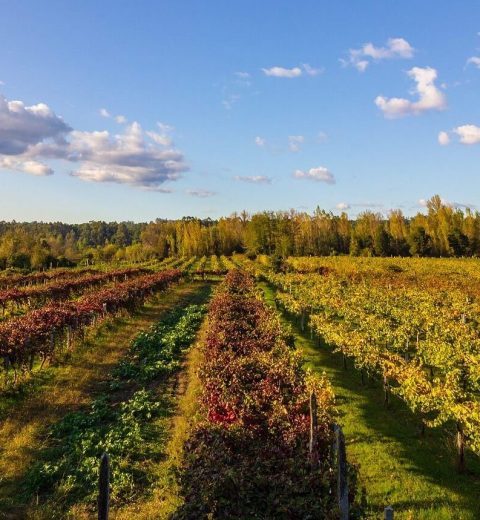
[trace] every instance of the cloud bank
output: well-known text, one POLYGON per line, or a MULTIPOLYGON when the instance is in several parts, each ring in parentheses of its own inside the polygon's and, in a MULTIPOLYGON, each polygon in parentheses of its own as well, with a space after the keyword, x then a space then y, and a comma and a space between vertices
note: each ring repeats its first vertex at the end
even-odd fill
MULTIPOLYGON (((166 191, 161 187, 165 182, 178 179, 188 168, 182 153, 172 148, 172 141, 168 133, 171 129, 164 124, 158 123, 158 131, 144 131, 138 122, 134 122, 126 127, 122 133, 112 135, 107 131, 76 131, 44 103, 26 107, 21 101, 9 101, 0 94, 0 168, 38 176, 53 175, 53 170, 45 161, 54 159, 65 161, 72 165, 71 175, 85 181, 96 182, 110 182, 129 185, 152 191, 166 191)), ((107 109, 101 109, 100 114, 105 117, 111 117, 107 109)), ((117 122, 126 123, 124 116, 116 116, 117 122)))

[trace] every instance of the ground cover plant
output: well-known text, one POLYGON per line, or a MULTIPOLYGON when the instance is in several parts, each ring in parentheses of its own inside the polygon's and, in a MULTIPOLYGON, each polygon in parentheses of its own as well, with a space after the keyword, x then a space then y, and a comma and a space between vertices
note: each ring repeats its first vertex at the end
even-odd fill
POLYGON ((168 380, 179 368, 181 358, 192 342, 205 314, 204 305, 191 304, 185 309, 175 309, 167 317, 147 331, 141 332, 134 340, 127 355, 118 365, 109 384, 108 391, 99 395, 87 410, 69 414, 51 428, 48 437, 49 448, 45 452, 41 461, 31 468, 25 480, 24 491, 28 496, 47 497, 55 492, 56 500, 67 506, 79 502, 94 507, 96 500, 99 456, 104 452, 109 453, 112 463, 111 490, 112 505, 132 500, 149 484, 146 460, 151 456, 151 444, 161 442, 161 432, 152 427, 152 422, 156 417, 170 413, 169 399, 158 391, 158 385, 168 380))

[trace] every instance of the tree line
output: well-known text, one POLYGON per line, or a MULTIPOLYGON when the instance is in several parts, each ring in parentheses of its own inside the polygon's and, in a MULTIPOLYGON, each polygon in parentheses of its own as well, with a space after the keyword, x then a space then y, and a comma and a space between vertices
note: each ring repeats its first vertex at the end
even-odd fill
POLYGON ((104 262, 137 262, 174 256, 230 255, 237 252, 250 255, 265 254, 283 257, 291 255, 300 256, 350 255, 355 256, 422 256, 429 257, 480 256, 480 213, 469 209, 463 210, 444 203, 438 195, 427 201, 426 212, 407 218, 400 209, 391 211, 387 217, 373 211, 364 211, 351 220, 345 212, 338 216, 318 208, 311 214, 295 211, 262 212, 251 214, 244 212, 215 220, 188 217, 178 220, 158 219, 151 223, 117 222, 110 223, 94 221, 82 224, 0 222, 0 269, 12 267, 32 269, 104 262))

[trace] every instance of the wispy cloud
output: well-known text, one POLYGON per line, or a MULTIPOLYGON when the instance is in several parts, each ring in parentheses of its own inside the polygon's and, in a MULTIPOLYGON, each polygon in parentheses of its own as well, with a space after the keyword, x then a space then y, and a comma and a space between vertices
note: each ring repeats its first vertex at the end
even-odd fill
POLYGON ((315 68, 310 65, 307 63, 303 64, 302 65, 305 73, 310 76, 317 76, 324 73, 325 71, 324 67, 320 68, 315 68))
POLYGON ((467 65, 471 64, 480 69, 480 56, 471 56, 467 61, 467 65))
POLYGON ((325 143, 327 140, 328 142, 328 136, 326 132, 321 131, 317 134, 316 141, 319 143, 325 143))
POLYGON ((450 138, 448 133, 444 131, 440 131, 438 135, 438 141, 440 145, 445 146, 449 144, 450 142, 450 138))
POLYGON ((299 67, 287 68, 276 66, 269 68, 264 68, 262 69, 265 75, 268 76, 280 78, 294 78, 302 76, 302 71, 299 67))
POLYGON ((259 147, 265 147, 266 145, 266 139, 260 136, 256 136, 255 139, 255 144, 259 147))
MULTIPOLYGON (((453 209, 465 209, 469 208, 472 209, 476 208, 476 205, 474 204, 458 202, 449 201, 445 199, 442 197, 440 202, 444 205, 449 207, 453 209)), ((429 200, 427 199, 422 198, 418 200, 417 208, 418 207, 427 208, 428 206, 429 200)))
POLYGON ((229 94, 226 98, 222 100, 222 104, 226 110, 231 110, 236 103, 240 100, 241 96, 238 94, 229 94))
POLYGON ((233 178, 237 181, 256 184, 271 184, 272 180, 270 177, 257 175, 259 176, 236 176, 233 178))
POLYGON ((404 38, 389 38, 386 45, 382 47, 377 47, 371 42, 364 44, 360 49, 349 49, 347 58, 341 58, 340 61, 343 66, 354 66, 358 71, 363 72, 367 69, 371 61, 378 61, 390 59, 408 59, 413 57, 415 50, 404 38))
POLYGON ((105 118, 112 118, 119 124, 125 124, 128 122, 126 117, 125 116, 120 114, 118 115, 113 115, 105 108, 101 108, 99 111, 100 115, 105 118))
POLYGON ((293 152, 299 152, 301 148, 301 146, 304 142, 305 140, 304 136, 300 135, 290 135, 292 136, 288 136, 289 150, 293 152))
POLYGON ((345 210, 353 208, 379 209, 384 208, 384 204, 381 203, 367 202, 350 203, 346 202, 341 202, 336 205, 337 209, 341 210, 345 210))
POLYGON ((319 166, 320 167, 310 168, 307 172, 299 169, 295 170, 293 176, 298 179, 305 179, 312 180, 318 182, 323 182, 329 184, 335 184, 335 179, 333 174, 325 167, 319 166))
POLYGON ((418 95, 418 101, 413 101, 403 98, 387 98, 383 96, 377 96, 375 103, 379 109, 383 112, 386 118, 399 118, 408 115, 417 115, 430 110, 441 110, 445 109, 447 104, 445 94, 434 84, 437 77, 437 71, 430 67, 422 68, 418 67, 414 67, 407 72, 408 76, 414 80, 416 84, 412 92, 418 95))
POLYGON ((266 76, 281 78, 295 78, 300 77, 304 74, 308 76, 316 76, 324 72, 324 68, 313 68, 310 64, 306 63, 300 66, 296 66, 291 68, 276 66, 269 68, 262 68, 262 70, 266 76))
POLYGON ((216 195, 216 192, 207 190, 199 189, 190 189, 186 191, 188 195, 199 198, 207 198, 216 195))

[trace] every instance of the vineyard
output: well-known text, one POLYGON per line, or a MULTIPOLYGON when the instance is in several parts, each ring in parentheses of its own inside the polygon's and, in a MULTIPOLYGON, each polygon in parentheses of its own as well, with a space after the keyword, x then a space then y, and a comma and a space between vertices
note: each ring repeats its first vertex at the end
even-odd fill
POLYGON ((110 455, 110 518, 326 519, 381 518, 389 505, 400 519, 476 518, 475 499, 480 490, 480 266, 475 259, 428 259, 236 256, 171 257, 124 267, 65 269, 0 276, 0 446, 0 516, 7 518, 93 518, 97 510, 99 463, 103 453, 110 455))

